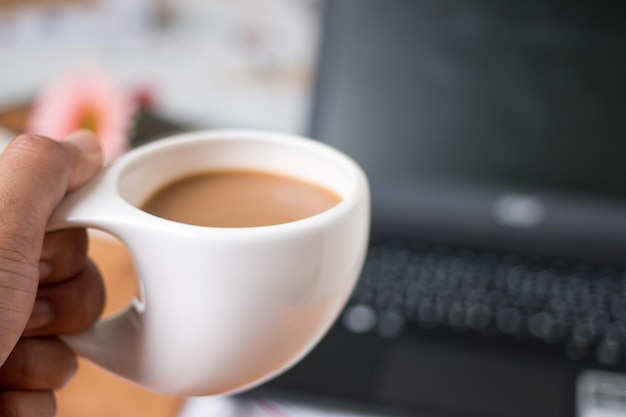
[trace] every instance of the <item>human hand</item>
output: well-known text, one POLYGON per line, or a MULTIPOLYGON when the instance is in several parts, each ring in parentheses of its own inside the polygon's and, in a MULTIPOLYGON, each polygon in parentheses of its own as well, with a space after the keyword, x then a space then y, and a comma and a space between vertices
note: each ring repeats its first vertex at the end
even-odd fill
POLYGON ((81 331, 90 326, 101 313, 104 302, 104 290, 97 268, 86 258, 87 238, 84 228, 45 233, 47 222, 54 209, 66 193, 85 183, 100 169, 102 157, 96 137, 85 131, 80 131, 60 142, 32 135, 19 135, 0 156, 0 416, 54 416, 56 409, 53 391, 63 385, 77 369, 75 355, 56 335, 81 331))

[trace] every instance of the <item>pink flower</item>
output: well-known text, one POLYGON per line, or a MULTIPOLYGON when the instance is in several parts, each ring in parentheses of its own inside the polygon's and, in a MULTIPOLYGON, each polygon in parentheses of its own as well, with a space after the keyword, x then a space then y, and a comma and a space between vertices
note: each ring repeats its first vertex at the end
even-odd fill
POLYGON ((104 71, 90 67, 67 72, 51 82, 36 99, 29 121, 30 132, 60 140, 76 130, 89 129, 99 137, 103 151, 105 164, 109 163, 125 152, 129 147, 129 137, 136 105, 130 96, 116 86, 104 71))

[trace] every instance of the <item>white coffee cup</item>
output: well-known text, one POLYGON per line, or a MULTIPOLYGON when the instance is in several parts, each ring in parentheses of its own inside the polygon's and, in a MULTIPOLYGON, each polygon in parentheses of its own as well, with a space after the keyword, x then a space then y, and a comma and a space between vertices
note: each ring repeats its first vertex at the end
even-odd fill
POLYGON ((118 237, 130 250, 140 282, 141 295, 118 315, 98 322, 86 332, 63 337, 77 353, 115 374, 156 392, 188 396, 221 394, 238 392, 262 383, 291 367, 310 351, 332 325, 349 297, 362 267, 369 234, 370 201, 367 178, 355 162, 335 149, 316 141, 290 135, 249 130, 195 132, 162 139, 129 152, 104 170, 91 182, 66 197, 51 218, 49 230, 71 227, 89 227, 106 231, 118 237), (343 198, 339 204, 322 213, 298 221, 270 226, 243 228, 212 228, 179 223, 154 216, 137 208, 153 192, 175 179, 197 172, 224 168, 245 168, 282 174, 316 183, 333 191, 343 198))

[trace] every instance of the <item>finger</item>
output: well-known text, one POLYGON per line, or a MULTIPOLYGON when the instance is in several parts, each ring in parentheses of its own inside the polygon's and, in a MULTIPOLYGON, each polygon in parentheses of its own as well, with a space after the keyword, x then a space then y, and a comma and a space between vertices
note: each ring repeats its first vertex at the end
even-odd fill
POLYGON ((86 230, 76 228, 50 232, 45 235, 40 258, 40 285, 56 282, 72 277, 79 273, 85 265, 88 245, 88 240, 86 230))
MULTIPOLYGON (((0 156, 0 196, 2 196, 0 208, 4 215, 12 215, 3 219, 16 219, 12 222, 4 222, 3 229, 10 231, 18 231, 17 235, 23 234, 24 230, 40 235, 40 229, 46 225, 52 211, 67 192, 81 185, 93 176, 101 167, 101 155, 96 137, 87 131, 80 131, 59 142, 38 135, 24 134, 14 139, 0 156)), ((24 238, 28 248, 32 246, 31 241, 24 238)))
POLYGON ((10 390, 54 390, 63 387, 75 372, 77 368, 76 356, 66 344, 56 337, 47 337, 43 338, 22 338, 16 345, 14 349, 0 369, 0 388, 10 390))
POLYGON ((42 285, 39 290, 35 307, 24 332, 24 336, 62 334, 75 333, 85 330, 95 322, 102 312, 105 301, 105 290, 98 269, 89 259, 79 274, 68 280, 50 284, 42 285))
POLYGON ((0 363, 2 363, 17 341, 28 320, 37 289, 39 274, 39 258, 46 226, 51 213, 66 193, 87 181, 100 169, 102 159, 97 140, 93 135, 80 131, 61 143, 34 135, 23 134, 17 137, 0 156, 0 333, 0 363))
POLYGON ((7 417, 53 417, 56 413, 56 401, 54 395, 51 391, 4 391, 0 393, 0 416, 7 417))

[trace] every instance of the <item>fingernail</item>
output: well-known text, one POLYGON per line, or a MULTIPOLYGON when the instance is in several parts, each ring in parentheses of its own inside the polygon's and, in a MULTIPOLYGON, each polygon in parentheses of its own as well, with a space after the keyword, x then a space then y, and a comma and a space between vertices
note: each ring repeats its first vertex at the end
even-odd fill
POLYGON ((63 141, 68 141, 80 149, 87 154, 100 153, 100 147, 98 139, 92 131, 85 129, 80 130, 76 131, 66 137, 63 141))
POLYGON ((46 281, 52 274, 52 264, 46 261, 40 261, 39 264, 39 278, 40 282, 42 281, 46 281))
POLYGON ((39 299, 35 301, 31 315, 25 329, 27 331, 31 331, 39 329, 49 325, 53 322, 54 318, 54 307, 50 301, 44 300, 39 300, 39 299))

